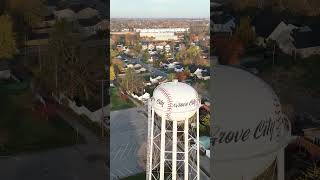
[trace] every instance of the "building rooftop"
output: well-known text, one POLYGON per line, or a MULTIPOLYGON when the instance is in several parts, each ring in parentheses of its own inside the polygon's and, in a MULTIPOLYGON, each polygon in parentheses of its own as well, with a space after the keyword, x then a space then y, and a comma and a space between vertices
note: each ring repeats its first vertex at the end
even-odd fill
POLYGON ((95 16, 87 19, 78 19, 79 24, 84 27, 94 26, 94 25, 98 24, 101 20, 99 17, 95 16))
POLYGON ((319 35, 320 33, 320 29, 317 29, 315 26, 313 30, 312 28, 311 31, 301 31, 297 30, 292 33, 292 36, 294 40, 294 44, 297 49, 307 48, 311 47, 315 47, 320 46, 320 39, 319 35))

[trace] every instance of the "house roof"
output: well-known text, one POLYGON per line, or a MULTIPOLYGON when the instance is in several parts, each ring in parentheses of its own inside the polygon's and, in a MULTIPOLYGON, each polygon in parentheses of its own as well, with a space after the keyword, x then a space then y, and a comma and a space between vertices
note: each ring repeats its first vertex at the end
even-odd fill
POLYGON ((97 10, 90 7, 86 7, 88 8, 85 8, 81 10, 78 12, 77 13, 77 17, 80 19, 85 19, 90 18, 96 16, 100 15, 99 14, 99 12, 97 10))
POLYGON ((54 15, 59 17, 60 18, 73 18, 75 15, 74 11, 68 8, 68 9, 59 10, 54 12, 54 15))
POLYGON ((95 16, 87 19, 78 19, 78 22, 81 26, 86 27, 93 26, 99 23, 101 20, 99 17, 95 16))
POLYGON ((294 44, 297 49, 301 49, 311 47, 315 47, 320 46, 320 39, 319 35, 320 31, 316 29, 312 29, 311 31, 303 31, 295 30, 292 34, 292 36, 294 40, 294 44))

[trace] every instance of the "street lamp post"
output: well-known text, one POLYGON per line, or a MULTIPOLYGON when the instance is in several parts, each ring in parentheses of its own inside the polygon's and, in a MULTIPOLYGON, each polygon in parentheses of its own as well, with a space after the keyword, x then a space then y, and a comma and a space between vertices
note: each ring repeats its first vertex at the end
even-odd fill
POLYGON ((104 112, 104 82, 106 82, 109 80, 103 79, 99 80, 96 81, 102 82, 101 83, 101 135, 103 139, 104 135, 104 127, 103 123, 105 115, 104 112))

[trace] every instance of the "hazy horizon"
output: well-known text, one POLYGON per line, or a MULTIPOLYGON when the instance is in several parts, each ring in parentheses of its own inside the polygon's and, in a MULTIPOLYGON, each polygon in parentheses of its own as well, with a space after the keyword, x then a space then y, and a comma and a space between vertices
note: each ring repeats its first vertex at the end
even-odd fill
POLYGON ((149 19, 161 18, 168 19, 180 18, 187 19, 204 19, 210 17, 210 0, 141 0, 137 1, 127 0, 110 0, 110 6, 111 14, 110 12, 111 18, 119 18, 130 19, 134 18, 149 19))

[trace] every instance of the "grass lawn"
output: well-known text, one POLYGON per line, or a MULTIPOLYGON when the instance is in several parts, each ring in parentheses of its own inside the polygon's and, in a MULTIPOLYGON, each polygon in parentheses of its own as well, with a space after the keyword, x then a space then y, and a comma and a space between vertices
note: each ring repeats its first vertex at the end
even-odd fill
MULTIPOLYGON (((79 117, 79 123, 86 127, 94 133, 97 137, 102 138, 102 130, 103 130, 100 125, 99 122, 95 122, 91 120, 85 115, 78 115, 79 117)), ((104 137, 106 137, 107 133, 105 129, 104 132, 104 137)))
POLYGON ((130 108, 135 106, 135 104, 129 100, 126 101, 122 99, 118 96, 118 88, 111 88, 110 91, 111 101, 110 99, 111 105, 111 111, 117 110, 130 108))
POLYGON ((121 179, 123 180, 145 180, 146 179, 146 175, 145 172, 143 172, 138 174, 128 177, 121 179))
POLYGON ((51 117, 47 120, 45 117, 41 116, 40 111, 36 109, 33 103, 32 95, 29 91, 29 89, 25 89, 20 92, 9 93, 11 92, 0 91, 0 112, 1 116, 0 121, 0 155, 8 155, 20 153, 37 151, 42 150, 70 145, 78 143, 83 143, 84 141, 83 137, 77 135, 73 128, 70 126, 62 119, 56 115, 51 117))

